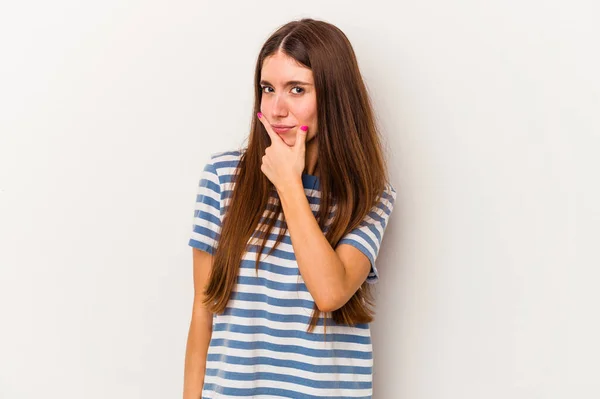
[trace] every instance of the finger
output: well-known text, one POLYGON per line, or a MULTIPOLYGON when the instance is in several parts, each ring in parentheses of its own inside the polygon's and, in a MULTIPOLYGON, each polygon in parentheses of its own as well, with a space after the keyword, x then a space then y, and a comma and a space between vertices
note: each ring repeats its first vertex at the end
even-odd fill
POLYGON ((274 143, 283 140, 275 133, 270 124, 262 113, 258 112, 257 115, 271 139, 271 142, 274 143))
POLYGON ((306 138, 307 136, 308 126, 304 125, 303 124, 297 132, 296 136, 296 140, 294 144, 294 149, 297 151, 305 150, 306 138))

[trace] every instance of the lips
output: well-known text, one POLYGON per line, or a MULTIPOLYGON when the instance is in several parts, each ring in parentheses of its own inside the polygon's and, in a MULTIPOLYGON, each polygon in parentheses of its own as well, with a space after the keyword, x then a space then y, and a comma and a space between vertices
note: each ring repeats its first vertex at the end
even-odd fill
POLYGON ((291 128, 295 126, 291 125, 285 125, 275 124, 270 125, 274 128, 278 128, 282 129, 287 128, 291 128))
POLYGON ((277 133, 279 134, 283 134, 289 131, 293 128, 293 126, 279 127, 283 125, 272 125, 273 130, 277 133))

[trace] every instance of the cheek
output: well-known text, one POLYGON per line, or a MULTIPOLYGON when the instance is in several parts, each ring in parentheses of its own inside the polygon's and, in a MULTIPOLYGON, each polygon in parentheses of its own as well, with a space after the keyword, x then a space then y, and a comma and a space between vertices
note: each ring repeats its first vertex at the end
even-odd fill
POLYGON ((260 100, 260 104, 259 108, 261 109, 261 112, 265 113, 267 112, 273 108, 273 96, 265 95, 263 95, 260 100), (266 112, 263 112, 263 110, 266 111, 266 112))
POLYGON ((317 118, 317 112, 316 107, 312 104, 302 104, 297 107, 295 111, 295 116, 296 114, 297 119, 303 123, 307 123, 310 125, 316 124, 317 118))

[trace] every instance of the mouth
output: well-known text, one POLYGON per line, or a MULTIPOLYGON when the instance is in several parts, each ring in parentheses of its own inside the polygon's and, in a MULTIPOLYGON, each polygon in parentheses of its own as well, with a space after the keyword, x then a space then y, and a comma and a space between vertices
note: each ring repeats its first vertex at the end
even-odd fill
POLYGON ((279 134, 283 134, 291 130, 294 126, 278 125, 272 125, 273 130, 277 133, 279 134))

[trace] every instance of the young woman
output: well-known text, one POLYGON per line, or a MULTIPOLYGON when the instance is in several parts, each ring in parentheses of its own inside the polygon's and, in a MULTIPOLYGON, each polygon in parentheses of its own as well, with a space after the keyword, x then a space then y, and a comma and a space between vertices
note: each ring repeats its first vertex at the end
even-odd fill
POLYGON ((266 41, 258 57, 255 74, 255 102, 248 147, 237 150, 213 153, 200 178, 190 244, 193 248, 195 298, 187 345, 184 384, 184 398, 265 397, 308 398, 312 397, 365 398, 372 396, 372 348, 369 325, 373 318, 373 299, 369 287, 379 279, 375 262, 397 193, 388 181, 386 165, 370 102, 351 44, 341 30, 327 22, 304 19, 283 25, 266 41))

